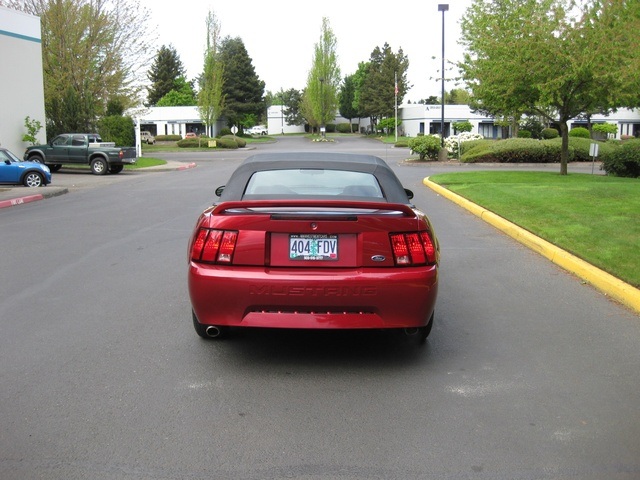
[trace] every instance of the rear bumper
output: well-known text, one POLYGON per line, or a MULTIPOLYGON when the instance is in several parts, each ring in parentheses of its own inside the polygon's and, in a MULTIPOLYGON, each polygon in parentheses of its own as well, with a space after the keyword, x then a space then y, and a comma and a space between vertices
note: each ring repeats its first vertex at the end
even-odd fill
POLYGON ((436 266, 398 269, 336 269, 299 272, 291 269, 231 268, 190 263, 188 275, 188 285, 192 307, 199 322, 204 325, 315 329, 363 329, 419 327, 426 325, 435 307, 438 284, 438 274, 436 266))

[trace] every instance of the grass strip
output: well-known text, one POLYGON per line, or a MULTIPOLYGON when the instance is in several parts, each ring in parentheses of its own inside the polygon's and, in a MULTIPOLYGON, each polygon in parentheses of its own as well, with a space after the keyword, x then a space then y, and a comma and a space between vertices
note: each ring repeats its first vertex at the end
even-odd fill
POLYGON ((430 180, 487 209, 628 283, 640 288, 640 180, 597 175, 573 174, 564 176, 547 172, 461 172, 431 176, 430 180))

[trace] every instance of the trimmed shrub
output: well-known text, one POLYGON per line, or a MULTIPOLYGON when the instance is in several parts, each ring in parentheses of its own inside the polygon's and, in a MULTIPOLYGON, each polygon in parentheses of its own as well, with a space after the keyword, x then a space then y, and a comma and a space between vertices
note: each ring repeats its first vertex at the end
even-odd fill
POLYGON ((472 141, 480 140, 484 138, 482 135, 468 132, 462 132, 458 135, 450 136, 446 138, 444 143, 447 150, 450 155, 454 156, 458 156, 458 145, 462 146, 464 143, 472 141))
POLYGON ((629 177, 636 178, 640 177, 640 140, 629 140, 617 148, 603 159, 602 168, 608 175, 612 175, 620 177, 629 177))
POLYGON ((238 144, 236 140, 240 137, 235 137, 231 135, 225 135, 217 140, 217 147, 219 148, 234 149, 238 149, 238 144))
POLYGON ((513 163, 550 163, 559 162, 561 145, 557 145, 534 139, 517 138, 497 141, 488 141, 480 142, 464 153, 460 161, 469 163, 476 162, 513 163))
POLYGON ((433 135, 424 135, 422 136, 414 137, 409 139, 408 144, 412 151, 418 154, 421 160, 425 160, 426 158, 437 159, 439 151, 441 147, 441 138, 433 135))
POLYGON ((541 138, 544 139, 552 139, 557 138, 559 137, 559 133, 557 129, 553 128, 544 128, 541 132, 541 138))
POLYGON ((409 139, 405 137, 400 139, 394 144, 395 148, 407 148, 409 145, 409 139))
POLYGON ((182 136, 180 135, 156 135, 155 137, 156 141, 178 141, 182 140, 182 136))
POLYGON ((340 123, 336 125, 336 131, 339 133, 344 133, 342 134, 351 133, 351 125, 348 123, 340 123))
POLYGON ((583 127, 578 127, 571 129, 569 132, 569 137, 573 137, 584 138, 590 139, 591 137, 590 133, 588 129, 583 127))
POLYGON ((527 130, 522 129, 518 131, 518 133, 517 137, 520 138, 532 138, 532 134, 531 132, 527 130))
MULTIPOLYGON (((570 158, 571 161, 580 162, 589 162, 593 160, 589 154, 590 146, 595 141, 588 139, 576 137, 572 138, 569 138, 569 144, 570 148, 573 152, 570 158)), ((617 144, 610 142, 597 142, 599 145, 599 153, 598 160, 604 161, 607 157, 610 154, 617 149, 617 144)), ((561 148, 562 139, 560 138, 549 140, 544 142, 556 145, 561 148)))
POLYGON ((232 132, 230 128, 222 128, 218 134, 217 137, 220 138, 227 135, 232 135, 232 132))

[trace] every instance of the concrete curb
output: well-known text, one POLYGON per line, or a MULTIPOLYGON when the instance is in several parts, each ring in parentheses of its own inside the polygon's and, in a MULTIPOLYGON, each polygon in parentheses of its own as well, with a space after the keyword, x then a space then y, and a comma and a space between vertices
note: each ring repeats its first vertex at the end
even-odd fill
POLYGON ((68 188, 53 187, 49 186, 47 187, 40 187, 46 190, 44 193, 40 193, 32 195, 28 195, 11 198, 4 200, 0 200, 0 208, 4 208, 33 202, 57 196, 68 193, 68 188))
POLYGON ((448 199, 510 236, 524 245, 542 255, 557 265, 589 283, 607 295, 640 314, 640 290, 597 268, 577 257, 538 237, 490 211, 462 197, 431 181, 427 178, 423 179, 423 184, 448 199))
POLYGON ((194 162, 187 164, 188 165, 178 167, 176 170, 180 171, 193 168, 196 167, 196 163, 192 163, 194 162))

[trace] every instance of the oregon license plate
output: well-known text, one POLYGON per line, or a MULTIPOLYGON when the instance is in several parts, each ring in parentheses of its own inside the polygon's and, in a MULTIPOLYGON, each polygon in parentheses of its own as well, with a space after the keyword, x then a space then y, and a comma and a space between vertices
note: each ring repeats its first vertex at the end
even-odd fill
POLYGON ((329 261, 338 260, 338 235, 310 234, 291 234, 289 244, 289 258, 292 260, 324 260, 329 261))

